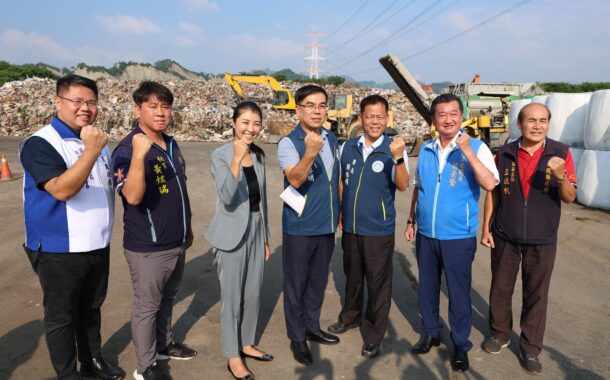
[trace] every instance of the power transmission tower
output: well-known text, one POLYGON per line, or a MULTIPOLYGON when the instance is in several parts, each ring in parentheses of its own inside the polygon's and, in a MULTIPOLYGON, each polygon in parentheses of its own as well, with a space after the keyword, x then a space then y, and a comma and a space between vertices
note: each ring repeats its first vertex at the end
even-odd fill
POLYGON ((309 79, 319 79, 319 75, 321 71, 319 67, 319 61, 326 59, 319 56, 319 47, 321 47, 319 42, 319 38, 324 34, 320 33, 311 33, 305 35, 312 39, 312 43, 307 45, 306 44, 306 48, 311 48, 311 55, 303 59, 306 61, 310 61, 309 70, 309 79))

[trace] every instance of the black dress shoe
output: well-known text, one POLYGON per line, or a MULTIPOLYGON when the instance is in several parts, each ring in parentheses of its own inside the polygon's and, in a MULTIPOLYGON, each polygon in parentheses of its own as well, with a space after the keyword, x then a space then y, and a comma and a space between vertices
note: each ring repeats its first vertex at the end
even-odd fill
POLYGON ((336 336, 325 332, 321 330, 316 332, 306 331, 306 339, 310 341, 316 342, 322 344, 331 345, 338 344, 341 340, 336 336))
POLYGON ((441 339, 432 337, 427 335, 423 335, 417 343, 412 347, 411 352, 415 354, 423 354, 428 353, 433 346, 437 347, 441 344, 441 339))
POLYGON ((464 371, 468 370, 469 366, 469 361, 468 356, 466 351, 456 350, 453 355, 452 359, 451 360, 451 364, 454 371, 464 372, 464 371))
POLYGON ((227 363, 227 369, 233 377, 236 380, 252 380, 255 378, 253 374, 252 373, 248 373, 246 376, 242 377, 237 377, 232 371, 230 367, 229 363, 227 363))
POLYGON ((347 325, 340 321, 338 321, 338 322, 328 327, 328 331, 331 333, 336 334, 341 334, 351 329, 355 328, 359 326, 358 322, 347 325))
POLYGON ((89 362, 81 363, 80 372, 81 375, 89 377, 93 377, 104 380, 112 380, 123 379, 125 373, 118 368, 114 367, 109 364, 102 358, 98 357, 99 358, 94 358, 89 362))
POLYGON ((380 346, 378 345, 368 344, 364 344, 362 350, 362 355, 366 358, 370 359, 374 358, 378 356, 380 352, 380 346))
POLYGON ((314 362, 310 351, 306 341, 300 342, 291 341, 290 347, 293 353, 295 360, 300 363, 306 365, 310 365, 314 362))

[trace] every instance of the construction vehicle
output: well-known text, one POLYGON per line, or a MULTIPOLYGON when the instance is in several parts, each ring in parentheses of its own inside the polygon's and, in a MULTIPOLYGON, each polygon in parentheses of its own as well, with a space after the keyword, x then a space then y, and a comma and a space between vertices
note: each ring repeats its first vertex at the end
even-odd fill
POLYGON ((277 80, 270 76, 246 75, 234 75, 224 72, 224 78, 237 95, 243 99, 248 99, 248 96, 244 92, 239 83, 240 82, 259 84, 269 86, 273 92, 273 100, 272 105, 274 109, 277 109, 291 111, 295 111, 296 106, 294 98, 289 90, 281 86, 277 80))
MULTIPOLYGON (((476 75, 471 83, 462 83, 449 86, 449 92, 459 96, 464 108, 462 127, 470 136, 481 139, 492 148, 500 147, 505 143, 508 137, 508 116, 510 109, 510 102, 515 99, 520 99, 533 96, 543 91, 534 83, 480 83, 480 76, 476 75)), ((432 122, 430 107, 431 103, 435 96, 426 93, 416 79, 395 55, 390 54, 379 59, 381 64, 431 128, 430 134, 433 139, 439 134, 432 122)))
MULTIPOLYGON (((338 94, 334 95, 329 95, 329 101, 327 114, 327 118, 323 126, 333 132, 339 140, 344 140, 362 135, 363 131, 358 119, 358 113, 353 106, 353 98, 352 94, 338 94)), ((273 108, 276 109, 294 112, 296 108, 296 104, 293 96, 291 92, 280 85, 276 79, 270 76, 242 75, 237 75, 231 74, 224 72, 225 79, 237 95, 243 99, 249 99, 239 84, 239 82, 244 82, 265 85, 270 87, 273 91, 274 96, 273 101, 273 108)), ((279 138, 284 136, 290 131, 283 125, 279 127, 271 126, 268 138, 268 142, 277 142, 279 138)), ((394 122, 393 112, 390 112, 388 123, 388 128, 393 128, 394 122)))

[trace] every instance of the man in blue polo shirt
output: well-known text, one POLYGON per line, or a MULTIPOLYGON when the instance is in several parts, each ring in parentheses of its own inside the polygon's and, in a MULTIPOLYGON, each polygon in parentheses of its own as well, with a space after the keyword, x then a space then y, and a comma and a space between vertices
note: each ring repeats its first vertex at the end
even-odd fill
POLYGON ((194 357, 197 352, 180 343, 174 342, 172 331, 172 316, 173 302, 181 283, 185 261, 185 251, 192 245, 193 235, 191 229, 191 211, 187 191, 184 159, 174 139, 163 132, 171 124, 171 111, 173 96, 169 89, 159 83, 147 81, 142 83, 133 95, 135 103, 134 111, 138 118, 137 127, 121 141, 113 153, 112 160, 116 189, 121 196, 124 209, 124 253, 130 268, 134 296, 131 321, 132 335, 137 358, 137 367, 133 374, 134 379, 170 379, 169 375, 161 371, 156 361, 172 358, 184 360, 194 357))
POLYGON ((75 360, 81 361, 80 374, 105 379, 118 379, 124 376, 123 372, 105 362, 101 355, 101 308, 107 293, 109 266, 109 248, 113 223, 114 199, 111 180, 110 159, 106 134, 93 126, 97 115, 98 88, 93 80, 76 75, 68 75, 57 80, 55 104, 57 114, 50 123, 24 141, 19 148, 24 174, 23 188, 26 240, 24 247, 42 287, 43 295, 45 335, 52 364, 58 379, 80 379, 75 360))
POLYGON ((324 294, 328 279, 329 265, 334 248, 334 236, 339 220, 339 152, 337 140, 333 133, 324 129, 322 125, 326 119, 327 103, 327 94, 323 88, 313 85, 306 85, 295 92, 296 112, 300 122, 295 129, 278 143, 278 159, 284 174, 284 188, 292 187, 305 202, 303 210, 295 210, 285 202, 283 209, 283 238, 284 308, 287 331, 295 360, 306 365, 313 364, 313 359, 306 340, 317 342, 323 344, 338 344, 339 338, 321 330, 319 320, 324 294))
POLYGON ((359 120, 364 130, 363 136, 348 140, 341 148, 341 191, 343 266, 346 279, 345 301, 337 322, 328 328, 328 332, 340 334, 352 328, 358 327, 363 319, 363 341, 362 355, 367 358, 375 358, 380 352, 380 346, 385 334, 391 304, 392 262, 395 240, 395 213, 394 202, 396 189, 403 191, 407 190, 409 179, 404 139, 400 138, 392 140, 384 134, 388 119, 389 104, 386 99, 379 95, 370 95, 361 100, 359 120), (362 318, 365 278, 368 292, 368 299, 365 314, 362 318))
POLYGON ((431 106, 433 121, 440 136, 422 146, 414 179, 415 185, 405 236, 410 242, 414 237, 414 226, 416 222, 419 226, 416 238, 416 253, 419 272, 419 285, 418 294, 423 332, 421 339, 413 346, 412 353, 425 355, 432 347, 440 345, 442 325, 439 314, 440 276, 444 270, 448 289, 449 303, 449 322, 454 350, 451 362, 454 371, 466 371, 469 367, 468 352, 473 346, 469 339, 472 325, 472 314, 470 298, 472 264, 476 250, 476 234, 478 226, 478 201, 481 187, 490 192, 499 182, 499 176, 490 150, 482 141, 470 138, 461 128, 463 106, 460 98, 452 94, 442 94, 434 99, 431 106))

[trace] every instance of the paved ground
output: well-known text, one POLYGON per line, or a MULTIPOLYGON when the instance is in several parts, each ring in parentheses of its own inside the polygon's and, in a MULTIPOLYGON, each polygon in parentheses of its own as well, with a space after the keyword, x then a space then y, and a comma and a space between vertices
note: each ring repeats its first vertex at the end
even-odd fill
MULTIPOLYGON (((474 322, 471 338, 476 347, 470 352, 471 370, 465 374, 454 374, 450 368, 451 347, 443 346, 424 356, 415 356, 408 352, 419 336, 419 320, 416 293, 418 276, 412 245, 402 237, 410 200, 410 191, 397 197, 398 211, 397 242, 394 260, 393 301, 387 335, 383 343, 383 354, 375 360, 365 360, 360 355, 362 340, 357 329, 340 336, 342 340, 339 346, 311 345, 315 363, 307 368, 297 364, 292 358, 284 325, 282 294, 281 247, 281 203, 277 197, 281 191, 282 178, 275 159, 275 145, 264 145, 268 157, 268 182, 270 198, 271 247, 273 255, 266 268, 259 324, 260 347, 276 355, 272 363, 247 362, 259 379, 441 379, 445 378, 510 379, 528 377, 520 368, 516 354, 519 329, 515 327, 510 349, 493 356, 481 351, 480 344, 487 335, 488 293, 490 283, 489 250, 480 245, 475 261, 472 295, 474 322)), ((541 359, 544 366, 544 379, 597 379, 610 378, 610 224, 610 213, 575 205, 563 207, 559 250, 552 282, 545 346, 541 359)), ((186 271, 175 309, 175 336, 199 350, 199 356, 187 362, 169 361, 174 379, 229 379, 219 346, 219 285, 210 245, 202 238, 214 212, 215 192, 209 170, 209 156, 219 144, 183 143, 182 147, 187 161, 196 241, 188 253, 186 271)), ((21 180, 0 184, 0 295, 0 379, 50 379, 53 375, 43 334, 40 286, 20 246, 24 235, 21 206, 21 180)), ((117 199, 117 215, 114 232, 109 291, 103 310, 103 335, 105 356, 111 363, 118 363, 129 374, 134 370, 135 358, 130 333, 130 303, 132 294, 127 266, 121 250, 122 228, 122 209, 117 199)), ((338 236, 321 321, 325 328, 337 319, 345 282, 342 270, 342 253, 338 236)), ((16 155, 18 139, 0 137, 0 153, 5 153, 15 174, 22 173, 16 155)), ((517 285, 514 298, 514 320, 519 320, 521 288, 517 285)), ((447 321, 447 297, 444 289, 441 308, 443 320, 447 321)), ((444 340, 450 341, 445 329, 444 340)))

